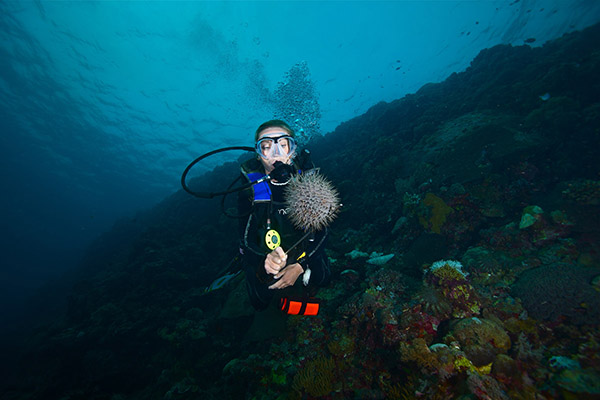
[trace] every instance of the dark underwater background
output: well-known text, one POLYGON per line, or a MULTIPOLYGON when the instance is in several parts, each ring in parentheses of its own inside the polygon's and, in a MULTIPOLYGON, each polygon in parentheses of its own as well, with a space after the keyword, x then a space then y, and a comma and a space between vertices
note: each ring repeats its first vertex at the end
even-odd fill
MULTIPOLYGON (((505 2, 208 2, 0 2, 0 108, 2 237, 0 253, 0 398, 14 399, 600 399, 600 161, 600 3, 593 1, 515 1, 505 2), (197 156, 220 147, 252 145, 255 127, 274 116, 291 122, 323 173, 338 188, 344 207, 332 225, 328 251, 335 279, 318 294, 323 303, 318 317, 285 316, 275 309, 255 314, 247 300, 242 275, 210 294, 204 291, 238 252, 237 221, 224 215, 236 202, 193 198, 178 187, 182 170, 197 156)), ((239 175, 239 163, 252 155, 231 151, 208 159, 193 168, 187 182, 196 190, 223 190, 239 175)))

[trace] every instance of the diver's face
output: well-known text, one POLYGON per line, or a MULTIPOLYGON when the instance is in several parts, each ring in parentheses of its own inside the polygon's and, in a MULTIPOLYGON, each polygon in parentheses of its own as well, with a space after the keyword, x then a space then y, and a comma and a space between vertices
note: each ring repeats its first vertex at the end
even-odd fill
POLYGON ((285 136, 290 136, 287 132, 281 128, 277 127, 271 127, 262 131, 259 135, 258 143, 261 143, 261 139, 270 138, 281 138, 275 143, 272 141, 263 141, 262 148, 261 155, 258 156, 267 174, 269 174, 274 168, 273 164, 278 161, 288 164, 290 164, 293 156, 293 150, 290 146, 288 140, 280 137, 285 136))

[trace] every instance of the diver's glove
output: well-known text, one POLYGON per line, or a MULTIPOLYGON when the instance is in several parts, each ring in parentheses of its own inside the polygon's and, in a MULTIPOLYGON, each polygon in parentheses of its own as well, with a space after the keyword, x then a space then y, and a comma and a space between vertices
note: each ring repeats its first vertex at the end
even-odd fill
POLYGON ((276 161, 274 164, 274 170, 268 175, 273 179, 274 179, 278 182, 283 183, 287 183, 291 178, 294 173, 294 169, 293 166, 284 163, 280 161, 276 161))

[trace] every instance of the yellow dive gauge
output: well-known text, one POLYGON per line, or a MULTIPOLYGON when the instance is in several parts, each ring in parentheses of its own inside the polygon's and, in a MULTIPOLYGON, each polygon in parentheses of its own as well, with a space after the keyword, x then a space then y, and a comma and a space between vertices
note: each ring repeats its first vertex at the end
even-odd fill
POLYGON ((281 245, 281 239, 279 233, 275 230, 271 229, 266 232, 265 237, 265 241, 267 246, 270 250, 274 250, 275 249, 281 245))

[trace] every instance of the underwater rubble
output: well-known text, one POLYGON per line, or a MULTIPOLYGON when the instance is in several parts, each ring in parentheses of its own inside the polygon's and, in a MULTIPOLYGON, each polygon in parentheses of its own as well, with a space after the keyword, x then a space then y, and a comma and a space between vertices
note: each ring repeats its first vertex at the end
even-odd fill
MULTIPOLYGON (((237 252, 236 222, 219 215, 218 204, 176 193, 140 219, 143 228, 128 236, 128 227, 119 225, 91 248, 70 294, 67 314, 29 336, 20 366, 22 379, 5 390, 5 398, 92 399, 600 399, 600 161, 600 24, 537 47, 500 45, 480 52, 467 70, 391 103, 381 103, 309 144, 315 161, 338 188, 344 205, 333 226, 328 251, 335 277, 331 285, 319 292, 323 307, 317 317, 286 316, 275 310, 253 313, 246 298, 243 279, 234 279, 227 288, 206 294, 203 289, 237 252)), ((226 166, 213 172, 218 182, 236 178, 235 166, 226 166)))

